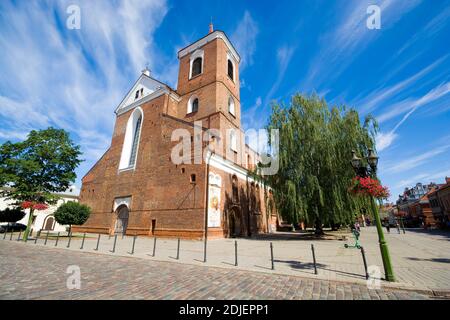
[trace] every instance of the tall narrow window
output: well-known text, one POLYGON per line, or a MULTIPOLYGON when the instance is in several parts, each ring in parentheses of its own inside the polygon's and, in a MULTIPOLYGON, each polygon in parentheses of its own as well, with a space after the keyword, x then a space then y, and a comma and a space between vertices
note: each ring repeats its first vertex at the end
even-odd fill
POLYGON ((238 203, 239 202, 238 187, 238 181, 236 175, 233 175, 232 180, 232 199, 234 203, 238 203))
POLYGON ((237 140, 236 133, 234 129, 231 129, 230 132, 230 149, 233 151, 237 152, 237 140))
POLYGON ((230 96, 228 100, 228 105, 229 113, 233 115, 235 115, 235 106, 234 99, 230 96))
POLYGON ((128 119, 125 131, 123 144, 121 156, 119 164, 119 170, 124 170, 133 169, 136 162, 137 157, 140 134, 144 117, 144 113, 140 107, 136 107, 128 119))
POLYGON ((193 77, 202 73, 202 58, 199 57, 195 59, 192 64, 192 77, 193 77))
POLYGON ((199 105, 199 101, 198 98, 195 98, 192 103, 192 112, 197 112, 198 110, 199 105))
POLYGON ((228 75, 234 82, 234 71, 233 62, 232 64, 231 60, 228 59, 228 75))
POLYGON ((139 142, 140 133, 140 129, 141 125, 142 117, 140 116, 137 121, 133 138, 131 153, 130 157, 129 166, 134 166, 136 159, 138 142, 139 142))

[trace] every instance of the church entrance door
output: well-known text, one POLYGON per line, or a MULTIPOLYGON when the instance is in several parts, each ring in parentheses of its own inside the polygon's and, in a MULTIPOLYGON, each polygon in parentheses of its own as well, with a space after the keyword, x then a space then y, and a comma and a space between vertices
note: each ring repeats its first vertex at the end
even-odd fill
POLYGON ((128 224, 129 212, 128 207, 124 206, 120 206, 122 207, 119 207, 117 212, 117 216, 114 233, 116 234, 125 235, 128 224))

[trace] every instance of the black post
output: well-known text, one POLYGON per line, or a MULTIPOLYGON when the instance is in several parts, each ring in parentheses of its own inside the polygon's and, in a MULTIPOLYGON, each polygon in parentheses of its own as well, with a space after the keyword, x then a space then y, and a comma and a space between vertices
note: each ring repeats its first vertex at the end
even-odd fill
POLYGON ((155 257, 156 247, 156 237, 154 237, 153 252, 152 256, 155 257))
POLYGON ((271 260, 271 269, 274 270, 274 259, 273 250, 273 246, 272 242, 270 242, 270 246, 271 260))
POLYGON ((178 238, 177 245, 177 254, 176 259, 178 260, 179 259, 179 255, 180 243, 180 238, 178 238))
POLYGON ((133 240, 131 254, 134 254, 135 245, 136 237, 138 236, 134 235, 133 240))
POLYGON ((56 241, 55 246, 55 248, 58 244, 60 233, 61 232, 58 232, 56 241))
POLYGON ((86 234, 87 233, 84 233, 81 246, 80 249, 81 251, 84 247, 84 245, 86 234))
POLYGON ((96 248, 93 250, 98 251, 99 245, 101 234, 99 234, 98 237, 96 248))
POLYGON ((67 246, 67 248, 69 248, 71 243, 72 232, 69 232, 69 240, 67 246))
POLYGON ((112 251, 110 252, 114 253, 115 251, 116 244, 117 238, 117 233, 114 238, 114 242, 112 251))
POLYGON ((312 254, 313 258, 314 268, 314 272, 317 276, 318 272, 317 271, 316 260, 314 246, 312 243, 311 246, 312 254))
POLYGON ((204 242, 204 261, 202 262, 206 263, 207 261, 207 237, 205 237, 204 242))
POLYGON ((10 242, 12 240, 13 236, 13 231, 11 231, 10 238, 10 242))
POLYGON ((21 236, 21 232, 20 230, 19 235, 17 239, 17 241, 20 241, 21 236))
POLYGON ((364 248, 361 245, 361 248, 360 248, 363 260, 365 271, 365 275, 366 279, 369 279, 368 269, 367 266, 367 262, 366 260, 364 248))
POLYGON ((5 229, 5 231, 4 235, 3 240, 5 240, 7 232, 7 229, 5 229))
POLYGON ((235 250, 235 264, 233 265, 238 266, 238 255, 237 253, 238 249, 237 251, 238 244, 237 246, 237 242, 236 239, 234 244, 235 250))
POLYGON ((38 232, 35 237, 34 245, 35 243, 36 245, 38 238, 38 232))
POLYGON ((401 221, 403 234, 405 234, 405 229, 403 221, 403 218, 401 218, 400 221, 401 221))
POLYGON ((47 232, 44 244, 45 246, 47 243, 48 238, 49 234, 49 231, 47 231, 47 232))

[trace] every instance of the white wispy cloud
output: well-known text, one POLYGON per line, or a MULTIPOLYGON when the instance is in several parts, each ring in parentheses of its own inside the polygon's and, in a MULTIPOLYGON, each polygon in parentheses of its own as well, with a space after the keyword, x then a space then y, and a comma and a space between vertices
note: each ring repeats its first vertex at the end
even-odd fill
POLYGON ((234 45, 241 56, 240 71, 242 73, 246 67, 253 64, 253 56, 255 52, 256 48, 256 40, 259 30, 258 25, 251 15, 249 11, 245 11, 243 18, 241 19, 236 28, 231 34, 230 39, 234 45))
POLYGON ((376 146, 378 151, 382 151, 390 146, 395 140, 398 136, 396 133, 391 131, 392 132, 382 133, 384 132, 379 132, 376 137, 376 146))
POLYGON ((450 149, 450 144, 440 146, 423 153, 416 156, 407 157, 405 160, 397 161, 392 165, 384 169, 388 173, 397 173, 407 171, 417 167, 423 164, 437 156, 446 152, 450 149))
MULTIPOLYGON (((65 23, 68 16, 66 9, 73 1, 23 2, 15 3, 8 1, 1 1, 0 8, 2 15, 0 22, 0 50, 2 54, 0 61, 0 112, 0 139, 21 139, 32 129, 40 129, 51 125, 68 130, 81 146, 86 160, 80 168, 81 175, 101 156, 110 143, 111 134, 114 123, 114 110, 146 64, 158 74, 174 74, 163 72, 167 65, 161 66, 161 61, 167 61, 167 57, 160 53, 154 41, 154 34, 168 11, 166 0, 134 0, 117 2, 84 0, 75 2, 81 8, 81 30, 70 30, 66 28, 65 23)), ((167 77, 163 80, 177 81, 167 77)))
POLYGON ((357 56, 367 48, 368 44, 375 40, 381 35, 383 30, 390 28, 407 13, 421 3, 421 0, 403 1, 384 0, 375 2, 367 0, 359 1, 348 1, 341 11, 337 22, 331 25, 334 27, 320 39, 320 45, 318 53, 311 62, 309 70, 305 77, 300 84, 307 90, 315 89, 319 90, 320 86, 326 82, 328 83, 339 76, 342 72, 348 68, 357 56), (381 12, 381 30, 369 30, 366 25, 366 21, 368 17, 367 11, 367 7, 373 4, 379 5, 381 12))
POLYGON ((398 188, 403 188, 410 187, 414 185, 419 182, 425 183, 425 184, 433 182, 439 184, 439 183, 443 183, 444 177, 449 176, 450 176, 450 168, 449 168, 441 170, 430 173, 429 172, 421 173, 415 175, 406 179, 401 180, 393 187, 398 188))
POLYGON ((278 48, 277 52, 278 72, 277 77, 264 99, 263 106, 268 106, 269 103, 273 96, 276 92, 281 84, 283 80, 288 67, 296 49, 296 46, 292 46, 286 45, 278 48))

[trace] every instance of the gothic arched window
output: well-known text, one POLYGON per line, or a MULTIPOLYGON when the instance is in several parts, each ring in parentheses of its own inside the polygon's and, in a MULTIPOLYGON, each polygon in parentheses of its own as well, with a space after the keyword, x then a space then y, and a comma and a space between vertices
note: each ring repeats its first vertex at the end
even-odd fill
POLYGON ((203 58, 199 57, 195 59, 192 64, 192 71, 191 76, 193 77, 202 73, 202 59, 203 58))
POLYGON ((198 112, 199 102, 198 98, 197 99, 196 97, 192 103, 192 112, 197 112, 197 110, 198 112))
POLYGON ((136 124, 134 132, 132 145, 130 158, 129 165, 130 167, 134 165, 136 161, 137 149, 138 144, 140 136, 140 131, 142 119, 142 116, 139 116, 139 117, 136 124))
POLYGON ((228 60, 228 75, 234 82, 234 67, 232 62, 229 58, 228 60))
POLYGON ((125 132, 125 135, 119 167, 120 170, 134 168, 136 162, 141 131, 143 118, 143 110, 139 107, 133 111, 128 120, 125 132))

